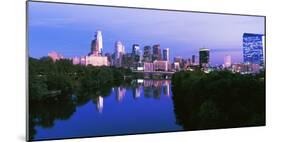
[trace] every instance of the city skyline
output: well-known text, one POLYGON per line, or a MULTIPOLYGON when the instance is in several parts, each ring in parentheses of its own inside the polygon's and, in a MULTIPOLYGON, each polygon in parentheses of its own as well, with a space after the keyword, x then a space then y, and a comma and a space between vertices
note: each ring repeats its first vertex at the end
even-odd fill
POLYGON ((139 44, 141 51, 147 45, 152 46, 156 44, 160 44, 161 49, 170 48, 170 60, 177 56, 185 58, 190 58, 194 55, 198 56, 199 49, 203 47, 208 48, 211 50, 210 59, 210 64, 223 64, 225 55, 231 55, 233 63, 238 62, 243 62, 243 46, 242 37, 244 33, 251 33, 264 34, 264 17, 259 17, 232 15, 208 14, 185 12, 164 11, 144 10, 124 8, 100 7, 94 6, 68 5, 63 7, 59 4, 50 4, 30 3, 29 30, 29 56, 37 58, 45 56, 52 51, 56 51, 67 57, 71 57, 87 55, 91 46, 91 42, 94 38, 94 33, 98 30, 103 31, 103 53, 114 53, 114 46, 116 41, 120 41, 124 44, 126 53, 131 53, 133 44, 139 44), (102 13, 102 16, 92 16, 96 13, 102 13), (60 12, 55 12, 51 9, 59 9, 60 12), (137 16, 142 16, 140 20, 137 16))

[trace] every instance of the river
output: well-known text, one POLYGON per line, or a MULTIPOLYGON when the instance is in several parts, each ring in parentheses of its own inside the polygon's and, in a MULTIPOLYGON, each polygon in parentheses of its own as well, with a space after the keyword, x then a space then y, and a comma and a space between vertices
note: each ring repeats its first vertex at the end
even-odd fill
POLYGON ((173 102, 172 98, 173 94, 171 90, 171 80, 141 80, 133 80, 131 84, 135 84, 125 86, 121 85, 117 87, 112 87, 103 95, 93 97, 90 99, 80 99, 78 102, 76 97, 72 97, 71 101, 63 102, 53 103, 40 107, 35 107, 38 109, 37 113, 32 114, 32 121, 33 127, 30 132, 35 140, 67 138, 80 137, 103 136, 113 135, 132 134, 142 133, 165 132, 176 131, 183 130, 181 126, 177 125, 174 110, 173 102))

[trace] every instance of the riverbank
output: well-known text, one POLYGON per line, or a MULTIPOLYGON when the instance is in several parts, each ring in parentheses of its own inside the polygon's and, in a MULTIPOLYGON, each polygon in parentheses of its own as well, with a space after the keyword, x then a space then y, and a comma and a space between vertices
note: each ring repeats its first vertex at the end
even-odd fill
POLYGON ((265 125, 265 89, 264 74, 250 75, 233 74, 233 73, 226 71, 220 71, 218 72, 212 72, 208 74, 201 72, 179 72, 175 73, 172 79, 172 87, 174 104, 174 108, 178 124, 182 125, 187 130, 199 130, 203 129, 226 128, 250 126, 261 126, 265 125))
POLYGON ((52 96, 67 95, 79 92, 77 94, 90 93, 106 90, 106 88, 111 88, 112 86, 120 84, 124 80, 124 76, 127 76, 126 81, 131 79, 127 77, 134 75, 130 69, 119 68, 111 67, 97 67, 91 66, 73 65, 70 60, 59 60, 54 62, 49 58, 43 58, 39 59, 29 58, 29 100, 34 101, 41 101, 52 96), (83 90, 85 92, 80 92, 79 91, 83 90))

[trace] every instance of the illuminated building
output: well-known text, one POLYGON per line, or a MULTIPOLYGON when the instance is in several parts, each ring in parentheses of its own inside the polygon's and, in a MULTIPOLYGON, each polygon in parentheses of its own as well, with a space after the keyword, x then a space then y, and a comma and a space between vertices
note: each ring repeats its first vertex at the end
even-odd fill
POLYGON ((243 36, 243 55, 244 63, 248 63, 257 64, 263 65, 264 61, 264 56, 263 58, 264 52, 263 50, 264 46, 264 35, 260 34, 244 33, 243 36))
POLYGON ((154 68, 153 63, 148 62, 144 62, 144 68, 143 66, 144 71, 154 71, 154 68))
POLYGON ((74 65, 79 64, 80 64, 80 58, 78 57, 74 57, 72 60, 72 62, 74 65))
POLYGON ((140 55, 140 46, 137 44, 133 44, 132 49, 132 54, 135 55, 140 55))
POLYGON ((96 56, 92 55, 90 56, 86 56, 86 65, 99 66, 109 66, 108 58, 105 56, 96 56))
POLYGON ((92 39, 91 48, 91 53, 90 51, 89 56, 92 55, 97 56, 101 56, 102 54, 103 47, 102 32, 98 30, 95 35, 95 39, 93 41, 92 39))
POLYGON ((227 68, 231 67, 231 63, 232 65, 231 60, 231 56, 230 55, 226 55, 224 58, 224 67, 227 68))
POLYGON ((86 65, 86 56, 82 56, 81 58, 80 56, 80 64, 82 65, 86 65))
POLYGON ((174 62, 174 70, 179 71, 180 69, 180 63, 178 62, 174 62))
POLYGON ((153 63, 153 70, 156 71, 168 71, 168 61, 155 60, 153 63))
POLYGON ((63 59, 64 57, 60 54, 54 51, 53 51, 49 53, 48 52, 48 57, 49 57, 55 62, 57 60, 63 59))
POLYGON ((244 74, 259 73, 260 71, 260 65, 258 64, 245 63, 241 64, 233 64, 232 67, 232 71, 238 73, 244 74))
POLYGON ((115 44, 115 49, 114 58, 115 66, 120 67, 122 66, 122 60, 123 56, 125 53, 125 48, 121 41, 117 41, 115 44))

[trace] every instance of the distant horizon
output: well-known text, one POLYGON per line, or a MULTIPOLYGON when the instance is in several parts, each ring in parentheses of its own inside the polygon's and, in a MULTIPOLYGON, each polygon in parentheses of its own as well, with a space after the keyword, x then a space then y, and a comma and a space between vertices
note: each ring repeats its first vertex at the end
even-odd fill
POLYGON ((198 56, 199 48, 206 48, 210 49, 210 61, 212 65, 218 64, 222 64, 226 55, 230 55, 233 63, 243 62, 243 53, 242 38, 244 33, 264 34, 264 17, 233 15, 216 14, 189 12, 182 12, 159 10, 125 8, 78 5, 53 3, 33 2, 29 2, 29 17, 28 22, 29 38, 29 56, 35 58, 40 58, 48 55, 49 52, 55 51, 61 54, 66 58, 85 56, 90 52, 90 46, 96 31, 101 29, 103 38, 103 53, 109 53, 113 54, 115 49, 114 46, 115 42, 119 40, 124 44, 126 53, 131 53, 133 44, 139 44, 142 51, 144 46, 149 45, 160 44, 161 51, 166 48, 170 48, 170 60, 173 61, 173 58, 179 56, 185 59, 189 58, 193 55, 198 56))

